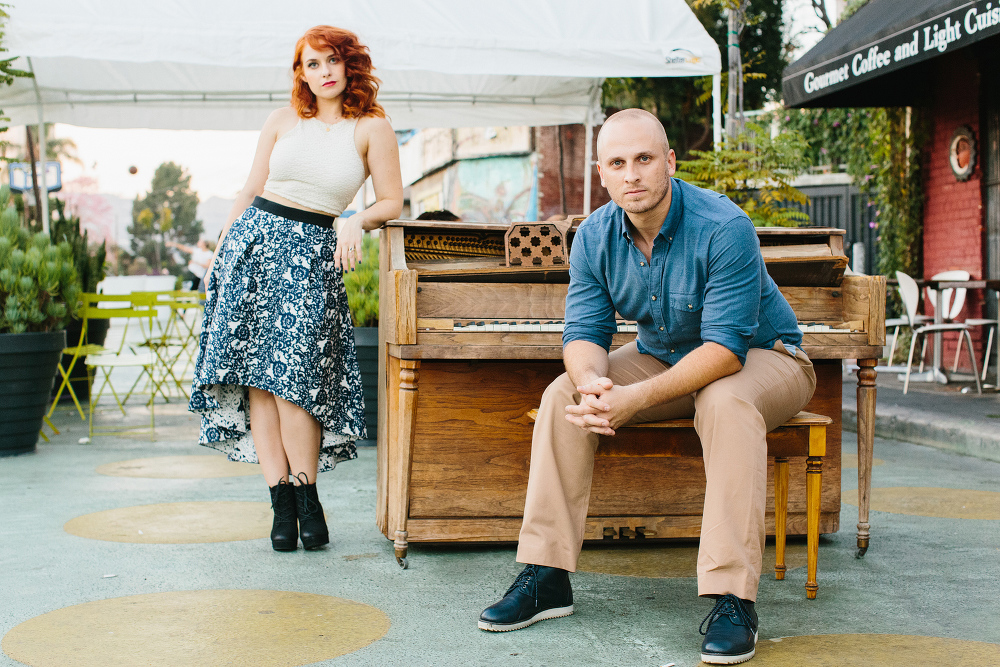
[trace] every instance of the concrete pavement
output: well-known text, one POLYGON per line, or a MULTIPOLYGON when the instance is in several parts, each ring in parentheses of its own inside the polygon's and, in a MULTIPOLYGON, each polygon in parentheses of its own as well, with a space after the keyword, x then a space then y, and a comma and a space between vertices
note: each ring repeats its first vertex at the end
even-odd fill
MULTIPOLYGON (((218 474, 220 454, 195 444, 197 423, 181 404, 157 405, 157 442, 137 436, 101 437, 80 445, 87 427, 74 412, 61 408, 54 419, 62 432, 34 454, 0 460, 0 573, 0 665, 547 665, 696 665, 701 641, 697 627, 712 605, 696 597, 692 544, 588 546, 582 562, 591 569, 572 575, 577 613, 507 634, 484 633, 476 628, 477 614, 501 595, 519 570, 512 545, 411 546, 408 571, 396 567, 390 542, 375 527, 375 449, 362 448, 359 458, 319 477, 320 494, 330 521, 333 544, 316 552, 273 553, 268 542, 267 488, 253 469, 231 470, 228 477, 195 477, 200 461, 165 457, 201 457, 218 474)), ((843 505, 840 533, 821 538, 818 600, 806 601, 803 544, 793 543, 787 580, 775 581, 766 556, 759 600, 761 639, 755 665, 823 665, 1000 664, 1000 463, 881 437, 876 440, 871 548, 863 560, 854 559, 855 506, 843 505)), ((1000 404, 959 394, 944 400, 911 391, 906 400, 927 401, 917 410, 938 425, 962 414, 955 406, 983 405, 983 415, 1000 413, 1000 404)), ((904 403, 880 383, 879 412, 904 403)), ((856 469, 844 466, 844 500, 855 497, 856 469)), ((850 382, 845 383, 845 408, 854 404, 850 382)), ((142 423, 144 408, 131 408, 129 416, 142 423)), ((853 437, 845 437, 845 455, 854 453, 853 437)))

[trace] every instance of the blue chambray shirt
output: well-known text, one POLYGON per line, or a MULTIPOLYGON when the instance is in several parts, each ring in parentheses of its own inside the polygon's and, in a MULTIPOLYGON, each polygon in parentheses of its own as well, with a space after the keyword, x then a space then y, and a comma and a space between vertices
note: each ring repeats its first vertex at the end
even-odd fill
POLYGON ((574 340, 586 340, 609 350, 616 329, 615 312, 638 323, 638 350, 672 365, 708 340, 720 344, 734 353, 743 364, 749 347, 771 349, 779 339, 787 346, 800 347, 802 338, 796 316, 765 268, 755 229, 744 212, 723 195, 687 184, 676 178, 672 180, 672 199, 668 214, 654 242, 650 261, 633 245, 632 232, 623 209, 611 202, 594 212, 579 226, 570 253, 570 282, 566 301, 563 346, 574 340))

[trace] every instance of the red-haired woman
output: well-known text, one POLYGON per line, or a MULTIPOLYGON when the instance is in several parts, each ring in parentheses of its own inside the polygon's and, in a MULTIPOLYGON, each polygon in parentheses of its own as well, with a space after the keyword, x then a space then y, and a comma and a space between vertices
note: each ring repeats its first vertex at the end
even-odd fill
POLYGON ((305 549, 319 548, 330 540, 316 489, 316 473, 332 469, 340 461, 356 458, 355 441, 366 437, 361 383, 342 271, 353 270, 362 259, 362 234, 401 214, 403 197, 396 137, 376 97, 378 85, 368 51, 352 32, 329 26, 316 26, 295 44, 292 105, 272 112, 262 128, 250 174, 229 215, 207 281, 208 290, 200 351, 189 409, 203 415, 199 443, 222 450, 233 461, 259 462, 270 490, 274 516, 271 538, 274 550, 295 551, 300 536, 305 549), (339 220, 339 234, 333 226, 370 174, 377 202, 361 212, 339 220))

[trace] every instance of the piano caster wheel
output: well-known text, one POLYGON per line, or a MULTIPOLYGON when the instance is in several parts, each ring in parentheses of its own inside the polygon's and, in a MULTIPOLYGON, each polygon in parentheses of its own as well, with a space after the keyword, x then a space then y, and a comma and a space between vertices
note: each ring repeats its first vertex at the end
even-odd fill
POLYGON ((396 559, 397 563, 402 570, 408 569, 408 561, 406 557, 397 557, 396 559))
POLYGON ((868 549, 869 543, 868 539, 858 539, 858 548, 854 558, 861 559, 866 553, 868 549))

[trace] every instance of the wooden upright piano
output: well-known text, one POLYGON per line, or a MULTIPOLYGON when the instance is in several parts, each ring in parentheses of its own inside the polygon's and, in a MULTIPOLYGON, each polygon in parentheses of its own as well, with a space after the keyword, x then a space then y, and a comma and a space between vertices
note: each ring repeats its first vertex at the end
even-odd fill
MULTIPOLYGON (((398 562, 405 568, 408 542, 517 541, 524 506, 533 423, 527 413, 538 406, 545 387, 563 371, 561 333, 568 276, 567 267, 506 266, 503 224, 417 221, 390 221, 380 236, 379 409, 377 463, 377 525, 394 544, 398 562)), ((803 348, 815 364, 819 386, 806 410, 831 417, 821 503, 821 533, 835 532, 839 529, 842 378, 842 359, 858 359, 859 556, 868 548, 868 513, 875 402, 874 367, 885 341, 884 315, 885 279, 880 276, 844 276, 843 230, 823 228, 761 228, 758 232, 766 265, 795 312, 804 331, 803 348)), ((621 526, 656 525, 656 538, 691 538, 699 536, 705 481, 701 459, 605 456, 598 448, 585 538, 601 540, 621 526)), ((805 534, 805 458, 790 461, 793 482, 789 491, 789 534, 805 534)), ((620 322, 613 348, 635 339, 635 323, 620 322)), ((768 534, 774 534, 773 509, 768 501, 768 534)), ((769 463, 769 498, 773 498, 773 462, 769 463)))

